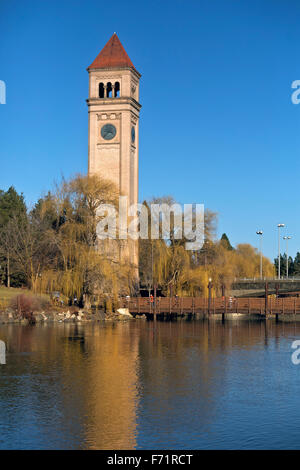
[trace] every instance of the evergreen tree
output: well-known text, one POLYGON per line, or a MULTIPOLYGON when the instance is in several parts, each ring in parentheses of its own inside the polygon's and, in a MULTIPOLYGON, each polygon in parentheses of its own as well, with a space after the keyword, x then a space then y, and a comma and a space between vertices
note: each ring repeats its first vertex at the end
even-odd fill
POLYGON ((19 195, 12 185, 7 191, 0 190, 0 264, 0 282, 5 283, 8 287, 12 286, 17 287, 23 284, 25 280, 23 275, 19 273, 10 257, 10 254, 4 246, 4 237, 5 231, 10 221, 15 217, 21 224, 27 212, 23 194, 19 195))
POLYGON ((300 276, 300 253, 298 252, 297 252, 293 262, 293 276, 300 276))
POLYGON ((220 242, 223 247, 228 250, 232 250, 234 249, 231 244, 227 235, 225 234, 227 233, 223 233, 221 237, 220 242))
MULTIPOLYGON (((289 255, 288 270, 288 276, 291 277, 300 277, 300 252, 297 252, 297 253, 294 259, 290 256, 289 255)), ((280 271, 281 277, 285 277, 286 275, 286 254, 280 256, 280 271)), ((276 276, 278 276, 278 257, 274 259, 274 264, 276 272, 276 276)))
POLYGON ((16 216, 18 217, 22 215, 26 214, 26 207, 23 195, 22 193, 20 196, 12 185, 6 192, 0 189, 0 229, 4 227, 12 217, 16 216))

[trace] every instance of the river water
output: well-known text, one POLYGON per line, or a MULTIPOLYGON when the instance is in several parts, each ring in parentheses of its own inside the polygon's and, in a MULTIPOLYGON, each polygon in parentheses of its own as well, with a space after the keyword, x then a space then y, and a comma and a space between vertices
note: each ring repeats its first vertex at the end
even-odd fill
POLYGON ((149 322, 137 320, 132 322, 79 325, 68 323, 32 326, 2 325, 0 329, 0 339, 5 341, 7 348, 6 365, 0 365, 0 449, 300 449, 300 367, 291 363, 292 342, 300 338, 300 323, 285 323, 246 321, 205 321, 149 322))

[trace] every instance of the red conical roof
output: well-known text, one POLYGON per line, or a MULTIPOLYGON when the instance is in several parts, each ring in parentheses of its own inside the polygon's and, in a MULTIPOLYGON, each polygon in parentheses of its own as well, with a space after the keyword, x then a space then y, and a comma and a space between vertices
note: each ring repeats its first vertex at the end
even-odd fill
POLYGON ((128 67, 135 68, 126 52, 119 39, 115 32, 113 35, 90 66, 87 69, 109 68, 117 68, 128 67))

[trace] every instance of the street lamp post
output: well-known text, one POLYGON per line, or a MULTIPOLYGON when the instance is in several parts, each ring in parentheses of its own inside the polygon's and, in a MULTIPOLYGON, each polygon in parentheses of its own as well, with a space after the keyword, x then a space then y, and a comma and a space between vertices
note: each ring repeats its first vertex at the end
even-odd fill
POLYGON ((280 281, 280 228, 284 227, 286 225, 284 224, 279 224, 277 225, 278 229, 278 278, 280 281))
POLYGON ((256 231, 256 234, 260 236, 260 277, 262 280, 262 239, 263 231, 259 230, 261 231, 256 231))
POLYGON ((211 297, 212 284, 212 280, 213 279, 209 278, 208 287, 208 314, 210 314, 211 310, 211 299, 212 295, 211 297))
POLYGON ((154 286, 153 271, 153 242, 151 242, 151 262, 152 278, 152 291, 154 291, 154 286))
POLYGON ((286 277, 288 280, 288 240, 289 240, 293 237, 289 236, 284 236, 283 239, 286 240, 286 277))

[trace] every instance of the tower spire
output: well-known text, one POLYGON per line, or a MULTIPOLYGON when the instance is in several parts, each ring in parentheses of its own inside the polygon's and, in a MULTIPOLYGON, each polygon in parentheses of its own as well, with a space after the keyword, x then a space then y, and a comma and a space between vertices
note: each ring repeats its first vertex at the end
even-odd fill
POLYGON ((92 69, 113 68, 121 68, 128 67, 132 68, 136 70, 118 37, 115 32, 101 51, 96 58, 88 68, 88 70, 92 69))

